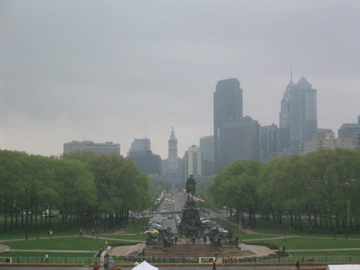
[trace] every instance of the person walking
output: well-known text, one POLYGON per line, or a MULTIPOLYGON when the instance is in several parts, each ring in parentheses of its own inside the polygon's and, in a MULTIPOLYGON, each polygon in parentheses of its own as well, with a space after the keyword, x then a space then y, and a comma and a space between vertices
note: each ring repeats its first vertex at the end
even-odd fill
POLYGON ((174 239, 175 245, 177 245, 178 237, 176 235, 174 239))
POLYGON ((46 253, 45 258, 45 263, 49 263, 49 258, 48 253, 46 253))
POLYGON ((199 244, 200 244, 200 240, 201 238, 199 233, 197 237, 198 243, 199 244))
POLYGON ((300 264, 299 260, 297 260, 296 265, 297 270, 300 270, 300 264))
POLYGON ((217 257, 214 257, 213 259, 213 263, 212 270, 216 270, 216 265, 217 257))
POLYGON ((207 238, 205 234, 203 238, 204 244, 206 244, 207 240, 207 238))

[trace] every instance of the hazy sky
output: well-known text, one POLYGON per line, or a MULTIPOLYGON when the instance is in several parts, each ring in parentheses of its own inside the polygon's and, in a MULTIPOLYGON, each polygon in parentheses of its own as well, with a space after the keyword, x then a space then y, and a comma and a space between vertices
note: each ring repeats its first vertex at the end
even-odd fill
POLYGON ((360 113, 360 1, 252 1, 201 1, 187 0, 139 1, 1 0, 0 7, 0 148, 44 155, 60 155, 63 150, 63 143, 84 139, 96 142, 112 141, 121 145, 121 154, 126 155, 134 138, 145 138, 145 122, 153 153, 167 159, 168 141, 173 125, 178 142, 179 157, 191 144, 199 145, 199 137, 212 134, 213 118, 213 93, 218 80, 237 77, 243 90, 244 116, 249 115, 262 125, 279 124, 280 103, 290 78, 290 68, 293 67, 293 80, 296 84, 303 75, 317 91, 318 128, 330 128, 337 132, 342 123, 352 123, 360 113))

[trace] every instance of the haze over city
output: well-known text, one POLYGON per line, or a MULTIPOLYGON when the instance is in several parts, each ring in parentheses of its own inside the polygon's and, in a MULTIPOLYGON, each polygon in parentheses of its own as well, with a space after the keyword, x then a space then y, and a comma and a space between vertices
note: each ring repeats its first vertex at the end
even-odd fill
POLYGON ((0 2, 0 113, 1 120, 0 137, 0 148, 44 155, 60 155, 63 151, 63 144, 75 140, 90 140, 96 142, 112 141, 121 145, 121 153, 125 157, 134 138, 145 138, 145 133, 151 141, 151 150, 163 158, 167 158, 169 137, 173 125, 178 142, 179 156, 191 145, 199 145, 200 137, 213 134, 213 95, 217 81, 237 77, 243 92, 244 116, 249 115, 262 125, 279 124, 280 104, 290 79, 290 69, 295 84, 303 75, 317 92, 318 128, 330 128, 336 133, 342 124, 355 122, 359 114, 360 28, 360 3, 356 1, 123 1, 5 1, 0 2))

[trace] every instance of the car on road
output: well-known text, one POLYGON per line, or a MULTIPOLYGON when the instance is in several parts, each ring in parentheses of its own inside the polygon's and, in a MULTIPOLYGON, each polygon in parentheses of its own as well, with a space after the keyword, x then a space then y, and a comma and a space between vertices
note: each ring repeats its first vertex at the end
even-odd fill
POLYGON ((173 217, 174 216, 170 215, 169 214, 168 219, 173 219, 173 217))
POLYGON ((153 228, 150 229, 144 232, 144 234, 149 234, 147 233, 154 234, 159 234, 159 231, 153 228))

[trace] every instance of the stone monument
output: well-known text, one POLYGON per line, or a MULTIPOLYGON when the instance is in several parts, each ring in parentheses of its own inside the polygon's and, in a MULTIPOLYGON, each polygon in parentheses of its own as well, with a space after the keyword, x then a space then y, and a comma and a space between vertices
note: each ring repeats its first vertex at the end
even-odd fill
POLYGON ((192 175, 187 179, 186 186, 187 198, 183 209, 182 220, 179 226, 182 235, 193 236, 202 235, 201 227, 200 214, 200 209, 198 208, 194 199, 196 184, 195 180, 192 175))

